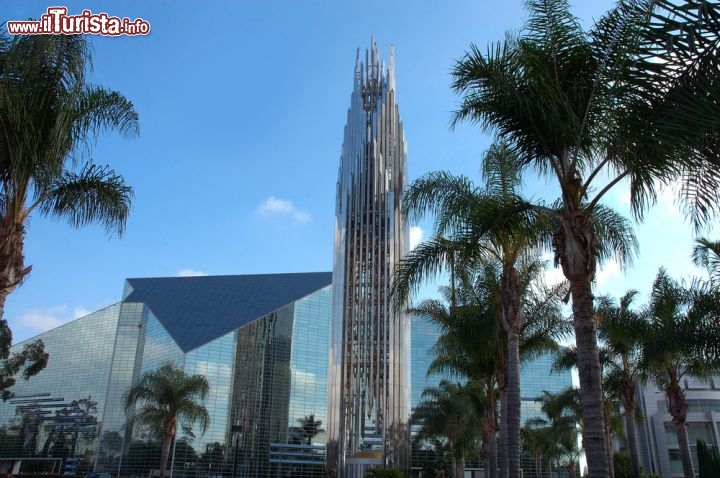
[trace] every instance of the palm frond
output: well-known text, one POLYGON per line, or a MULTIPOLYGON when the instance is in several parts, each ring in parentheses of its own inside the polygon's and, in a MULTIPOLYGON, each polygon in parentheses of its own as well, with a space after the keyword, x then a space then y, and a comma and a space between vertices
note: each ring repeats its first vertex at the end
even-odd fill
POLYGON ((102 167, 92 164, 87 164, 79 174, 67 171, 54 181, 48 190, 40 191, 35 204, 28 209, 29 214, 37 204, 42 214, 68 218, 69 223, 74 227, 79 227, 98 222, 104 225, 107 232, 116 231, 122 235, 129 212, 132 195, 132 187, 126 186, 123 178, 107 167, 102 167))
POLYGON ((676 2, 668 0, 657 0, 642 31, 635 59, 628 74, 633 88, 632 118, 619 122, 622 128, 637 127, 633 131, 641 132, 634 147, 637 154, 633 157, 649 167, 651 176, 670 179, 680 176, 683 182, 681 194, 686 210, 696 228, 702 227, 717 210, 717 188, 720 183, 717 149, 720 127, 720 63, 717 56, 720 51, 720 5, 711 1, 676 2))
POLYGON ((131 102, 117 91, 110 91, 98 86, 87 86, 84 91, 75 98, 75 118, 73 122, 75 142, 77 143, 95 138, 100 134, 107 131, 116 131, 127 137, 133 137, 139 135, 139 116, 131 102))
POLYGON ((618 263, 622 270, 631 265, 640 248, 632 226, 630 222, 610 208, 601 204, 597 204, 593 210, 590 219, 598 238, 598 260, 600 264, 614 258, 618 263))
POLYGON ((485 153, 483 157, 481 168, 482 177, 486 185, 486 190, 490 196, 497 197, 511 196, 515 195, 521 184, 520 163, 518 157, 507 142, 494 142, 485 153))
POLYGON ((720 286, 720 241, 712 241, 706 238, 702 237, 696 239, 692 254, 692 261, 697 267, 704 268, 709 274, 711 282, 720 286))
POLYGON ((412 182, 405 192, 403 206, 404 211, 411 220, 418 220, 429 214, 436 217, 436 232, 441 235, 446 233, 449 226, 454 224, 453 217, 463 217, 462 211, 468 211, 479 192, 468 178, 464 176, 455 176, 446 171, 438 171, 429 173, 412 182))
POLYGON ((416 292, 425 280, 438 274, 444 270, 448 270, 453 262, 455 248, 452 242, 442 237, 437 236, 416 246, 394 269, 391 297, 394 308, 398 310, 405 307, 411 295, 416 292))
POLYGON ((134 420, 148 426, 156 432, 162 435, 166 433, 166 429, 169 424, 177 423, 178 419, 190 422, 199 422, 203 432, 208 428, 210 418, 207 409, 198 402, 205 399, 209 391, 209 383, 203 375, 186 375, 184 371, 171 363, 165 363, 159 368, 153 371, 145 373, 136 384, 131 387, 124 396, 125 409, 138 408, 134 415, 134 420))

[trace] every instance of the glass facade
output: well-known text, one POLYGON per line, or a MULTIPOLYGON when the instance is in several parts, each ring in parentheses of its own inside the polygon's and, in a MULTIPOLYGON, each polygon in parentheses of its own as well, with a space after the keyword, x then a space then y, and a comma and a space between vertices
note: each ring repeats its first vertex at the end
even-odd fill
POLYGON ((411 402, 413 411, 421 399, 421 396, 425 388, 438 385, 442 377, 427 377, 427 370, 434 357, 432 350, 440 334, 438 327, 428 318, 421 316, 413 316, 411 322, 411 332, 412 336, 411 347, 412 362, 411 379, 412 386, 411 391, 411 402))
MULTIPOLYGON (((521 363, 520 379, 521 385, 521 424, 534 417, 543 417, 540 407, 539 399, 544 391, 555 393, 572 386, 572 376, 570 371, 558 372, 550 372, 554 358, 552 355, 545 355, 528 362, 521 363)), ((411 323, 412 337, 412 405, 413 411, 421 400, 422 391, 427 387, 437 386, 443 378, 455 381, 463 381, 463 378, 449 375, 439 375, 427 376, 427 370, 434 357, 432 349, 441 333, 438 327, 429 318, 421 316, 414 316, 411 323)), ((421 468, 428 461, 434 461, 434 454, 421 446, 412 448, 412 467, 416 469, 421 468)), ((523 465, 527 470, 535 466, 525 455, 523 465)), ((469 459, 466 464, 467 468, 479 466, 481 464, 469 459)))
MULTIPOLYGON (((0 458, 22 460, 22 471, 65 471, 79 475, 93 469, 124 477, 147 477, 160 466, 160 439, 147 428, 128 421, 134 410, 124 410, 123 395, 143 374, 170 361, 190 374, 205 375, 211 387, 204 403, 210 414, 210 424, 203 434, 197 427, 180 426, 168 466, 175 478, 230 478, 235 463, 235 476, 325 476, 328 429, 329 352, 332 300, 329 272, 308 287, 297 287, 309 279, 298 273, 248 280, 246 276, 215 278, 192 278, 194 291, 205 299, 183 304, 183 309, 196 320, 198 327, 209 327, 212 321, 227 322, 212 339, 192 340, 195 335, 187 326, 177 328, 180 310, 166 307, 188 293, 182 289, 186 283, 175 278, 132 280, 133 286, 126 286, 125 300, 41 335, 51 358, 46 369, 28 381, 20 379, 13 389, 17 398, 0 405, 0 458), (262 291, 275 295, 272 285, 277 282, 286 295, 257 309, 262 291), (209 284, 218 299, 209 302, 202 288, 209 284)), ((429 319, 417 316, 411 320, 412 406, 416 406, 425 387, 437 384, 444 377, 425 375, 439 331, 429 319)), ((556 391, 570 385, 570 374, 551 375, 549 356, 522 366, 523 421, 534 414, 535 399, 543 390, 556 391)))
POLYGON ((330 370, 331 379, 328 454, 333 465, 329 469, 329 476, 363 477, 366 465, 360 452, 374 450, 381 459, 376 464, 403 470, 408 469, 410 400, 410 322, 402 307, 394 310, 390 302, 391 281, 394 268, 409 250, 409 229, 401 208, 407 177, 407 147, 404 139, 403 126, 395 98, 394 56, 391 48, 389 65, 385 67, 374 39, 362 62, 358 51, 355 70, 355 81, 348 112, 338 174, 336 203, 333 283, 334 291, 330 370))
POLYGON ((81 475, 91 470, 111 472, 115 476, 151 476, 160 466, 160 439, 147 427, 127 421, 134 410, 124 411, 123 396, 131 385, 143 374, 171 361, 187 373, 206 376, 211 388, 203 403, 211 417, 206 432, 181 423, 168 465, 175 478, 231 476, 236 463, 235 476, 322 476, 325 464, 324 445, 327 416, 328 354, 331 301, 330 273, 224 277, 190 278, 202 297, 202 309, 185 307, 201 328, 229 331, 207 341, 207 333, 199 342, 188 327, 178 328, 174 320, 183 321, 188 317, 167 317, 169 306, 188 283, 177 278, 128 280, 124 301, 41 335, 51 358, 47 368, 27 382, 20 379, 13 389, 17 398, 0 406, 0 459, 11 459, 24 467, 22 471, 64 471, 81 475), (209 283, 214 293, 226 303, 209 302, 201 287, 209 283), (277 297, 273 301, 259 295, 260 290, 277 297), (146 302, 134 301, 144 293, 146 302), (270 311, 253 317, 255 311, 270 311), (69 415, 75 425, 68 427, 69 415), (275 295, 272 287, 283 290, 275 295))
POLYGON ((542 395, 543 390, 553 393, 561 391, 572 386, 572 376, 570 371, 564 371, 552 372, 552 367, 554 356, 547 354, 528 362, 521 363, 520 370, 521 396, 521 424, 523 424, 529 419, 537 417, 545 417, 541 411, 539 399, 542 395))
MULTIPOLYGON (((572 386, 572 375, 570 371, 556 372, 551 372, 554 356, 547 354, 530 361, 521 363, 520 372, 521 394, 521 424, 534 417, 542 417, 539 400, 544 390, 553 393, 563 390, 572 386)), ((412 322, 412 404, 413 410, 419 402, 424 388, 438 385, 443 378, 456 380, 456 377, 444 376, 427 376, 427 370, 433 358, 431 349, 440 335, 440 331, 432 321, 424 317, 413 317, 412 322)))
MULTIPOLYGON (((41 471, 54 469, 59 471, 62 457, 70 454, 80 458, 74 466, 87 470, 92 467, 102 425, 97 418, 106 412, 106 397, 108 390, 108 381, 113 365, 113 349, 118 338, 116 332, 121 319, 121 304, 116 304, 45 333, 41 337, 52 357, 45 369, 27 381, 20 378, 12 389, 17 398, 0 404, 0 457, 34 457, 41 454, 50 459, 45 464, 34 463, 35 469, 41 471), (75 418, 62 418, 71 415, 75 417, 86 413, 94 417, 75 427, 67 425, 69 421, 79 421, 75 418)), ((34 471, 30 463, 19 471, 34 471)), ((19 344, 14 348, 21 348, 24 344, 19 344)))

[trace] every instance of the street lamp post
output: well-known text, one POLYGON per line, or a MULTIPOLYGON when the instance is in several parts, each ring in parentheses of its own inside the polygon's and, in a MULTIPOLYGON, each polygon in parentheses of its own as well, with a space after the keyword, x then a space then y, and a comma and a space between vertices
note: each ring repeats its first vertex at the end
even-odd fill
POLYGON ((231 432, 235 440, 234 458, 233 463, 233 467, 232 478, 236 478, 237 462, 238 450, 240 443, 240 439, 242 435, 242 425, 240 425, 238 420, 236 424, 231 427, 231 432))

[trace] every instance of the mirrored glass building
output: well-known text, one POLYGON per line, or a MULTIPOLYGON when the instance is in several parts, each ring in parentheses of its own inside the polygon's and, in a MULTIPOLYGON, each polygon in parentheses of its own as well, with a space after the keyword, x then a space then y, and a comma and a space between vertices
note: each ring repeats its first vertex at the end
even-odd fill
POLYGON ((51 358, 46 369, 29 381, 19 380, 13 390, 17 398, 0 406, 0 459, 23 459, 24 471, 56 469, 77 462, 72 472, 107 471, 125 476, 149 476, 159 463, 159 440, 151 431, 128 420, 133 411, 123 408, 123 394, 142 374, 170 361, 188 373, 206 376, 211 390, 204 403, 210 414, 210 425, 204 433, 185 427, 179 429, 170 466, 174 477, 229 476, 234 468, 236 476, 321 476, 324 472, 324 425, 327 421, 327 372, 331 295, 331 273, 321 273, 127 279, 123 301, 41 335, 51 358), (81 429, 67 418, 61 428, 62 416, 80 407, 90 422, 81 429))
MULTIPOLYGON (((92 470, 126 478, 153 478, 159 475, 160 439, 154 431, 132 420, 133 410, 124 408, 124 394, 144 374, 170 362, 190 373, 206 376, 211 389, 203 404, 210 413, 210 425, 203 433, 184 422, 177 432, 167 472, 174 478, 198 478, 362 476, 366 468, 379 465, 406 470, 410 469, 410 413, 428 382, 425 375, 438 329, 424 320, 410 321, 406 314, 396 312, 389 301, 393 268, 408 251, 410 231, 400 208, 407 179, 407 147, 395 97, 394 58, 391 50, 388 65, 382 61, 374 40, 363 60, 358 53, 338 175, 333 272, 126 279, 122 301, 40 335, 50 356, 48 366, 29 381, 19 380, 12 390, 17 397, 0 405, 0 472, 65 473, 79 477, 92 470)), ((546 363, 533 372, 533 395, 545 386, 546 363)))
POLYGON ((345 128, 337 184, 333 284, 333 319, 331 331, 329 426, 328 461, 331 476, 363 477, 366 467, 381 465, 406 471, 409 467, 410 368, 410 324, 405 312, 396 312, 390 304, 391 281, 394 267, 408 252, 409 230, 401 210, 402 196, 406 183, 407 155, 402 123, 395 100, 394 56, 391 48, 388 66, 381 59, 374 40, 362 59, 357 55, 353 90, 345 128))

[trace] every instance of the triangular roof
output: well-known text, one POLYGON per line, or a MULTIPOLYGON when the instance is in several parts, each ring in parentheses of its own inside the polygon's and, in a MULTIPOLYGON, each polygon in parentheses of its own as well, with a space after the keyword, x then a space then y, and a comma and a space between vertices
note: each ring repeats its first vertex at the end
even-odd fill
POLYGON ((242 326, 331 284, 332 272, 312 273, 301 273, 183 277, 139 278, 126 279, 128 286, 124 302, 138 302, 146 304, 184 352, 189 352, 242 326))

